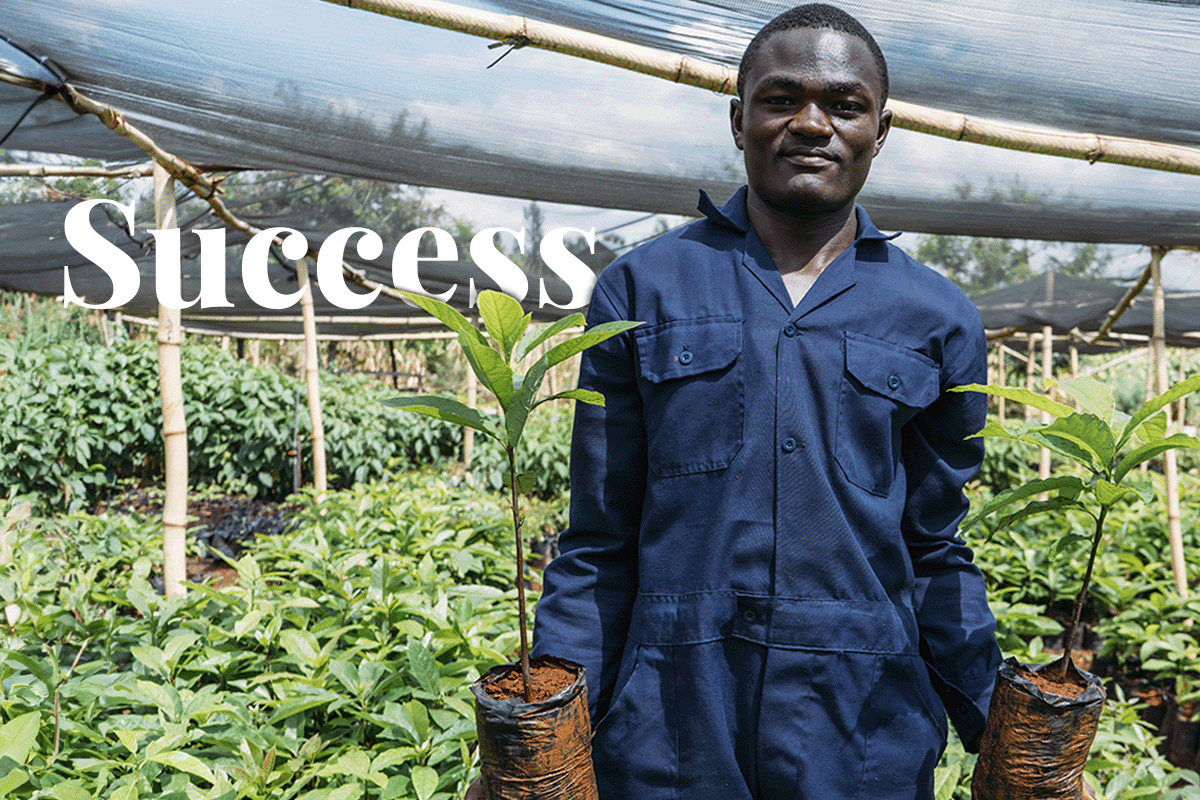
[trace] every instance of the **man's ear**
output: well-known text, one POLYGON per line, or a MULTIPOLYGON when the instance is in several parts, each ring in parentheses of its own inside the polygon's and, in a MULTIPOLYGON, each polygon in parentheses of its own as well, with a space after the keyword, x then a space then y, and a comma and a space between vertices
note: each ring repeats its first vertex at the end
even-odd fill
POLYGON ((735 97, 731 99, 730 110, 730 115, 731 129, 735 144, 739 150, 743 150, 743 104, 740 98, 735 97))
POLYGON ((886 139, 891 127, 893 115, 892 111, 885 109, 881 114, 879 126, 876 139, 875 152, 875 156, 879 153, 886 139))

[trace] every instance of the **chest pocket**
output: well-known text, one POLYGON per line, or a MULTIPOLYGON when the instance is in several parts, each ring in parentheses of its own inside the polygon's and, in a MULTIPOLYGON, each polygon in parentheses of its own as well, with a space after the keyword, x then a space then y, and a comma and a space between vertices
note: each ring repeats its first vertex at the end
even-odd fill
POLYGON ((669 322, 635 333, 640 369, 648 447, 648 466, 655 475, 663 477, 727 468, 743 444, 744 382, 739 358, 742 346, 742 321, 729 316, 669 322))
POLYGON ((857 334, 847 333, 844 339, 845 371, 839 399, 835 457, 847 479, 872 494, 887 496, 893 483, 900 454, 901 429, 916 413, 934 402, 939 395, 939 368, 931 359, 911 349, 857 334))

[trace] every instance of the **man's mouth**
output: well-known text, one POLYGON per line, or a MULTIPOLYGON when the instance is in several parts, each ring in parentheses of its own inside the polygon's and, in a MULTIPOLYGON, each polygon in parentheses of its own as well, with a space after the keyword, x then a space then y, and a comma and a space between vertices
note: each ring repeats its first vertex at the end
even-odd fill
POLYGON ((782 152, 783 157, 792 164, 804 167, 824 167, 839 160, 833 154, 821 149, 797 148, 782 152))

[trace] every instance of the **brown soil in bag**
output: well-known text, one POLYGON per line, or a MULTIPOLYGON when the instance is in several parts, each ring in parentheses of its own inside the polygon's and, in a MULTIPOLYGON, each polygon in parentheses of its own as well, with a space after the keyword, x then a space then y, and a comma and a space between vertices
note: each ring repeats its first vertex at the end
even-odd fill
MULTIPOLYGON (((558 663, 539 663, 535 661, 530 665, 531 689, 530 703, 544 702, 573 684, 576 678, 576 672, 558 663)), ((516 698, 523 699, 523 681, 519 666, 502 675, 493 682, 482 686, 489 696, 497 700, 516 698)))
POLYGON ((542 701, 526 703, 521 700, 522 684, 519 665, 512 664, 494 668, 471 687, 476 699, 476 720, 486 800, 598 800, 591 756, 591 729, 583 667, 561 659, 541 657, 531 662, 531 675, 542 673, 551 676, 546 689, 567 678, 565 686, 542 701), (508 687, 508 699, 497 699, 490 694, 497 683, 508 687))
POLYGON ((1105 698, 1105 693, 1099 678, 1079 671, 1069 662, 1066 683, 1048 678, 1055 665, 1025 666, 1010 658, 1001 665, 989 711, 988 721, 980 743, 980 755, 972 779, 972 800, 1084 800, 1093 796, 1083 783, 1083 773, 1105 698), (1060 691, 1039 686, 1044 681, 1060 691))

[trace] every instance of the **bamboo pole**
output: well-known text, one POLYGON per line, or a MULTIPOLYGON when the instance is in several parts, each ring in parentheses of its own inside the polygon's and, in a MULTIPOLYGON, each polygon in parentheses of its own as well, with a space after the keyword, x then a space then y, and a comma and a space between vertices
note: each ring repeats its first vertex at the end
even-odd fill
MULTIPOLYGON (((1176 417, 1177 421, 1177 428, 1181 433, 1186 423, 1187 397, 1183 396, 1178 401, 1178 405, 1176 417)), ((1178 380, 1182 383, 1187 377, 1187 372, 1186 368, 1188 351, 1183 348, 1179 348, 1179 375, 1178 380)))
MULTIPOLYGON (((1034 382, 1033 378, 1035 365, 1035 360, 1034 356, 1037 339, 1038 334, 1030 334, 1028 338, 1028 356, 1026 360, 1026 371, 1025 388, 1030 391, 1034 391, 1034 382)), ((1030 421, 1033 417, 1033 408, 1026 404, 1025 407, 1025 417, 1026 421, 1030 421)))
POLYGON ((1150 280, 1153 268, 1153 255, 1151 262, 1143 271, 1134 285, 1130 287, 1114 309, 1109 314, 1100 328, 1088 341, 1095 342, 1106 337, 1115 323, 1137 296, 1145 287, 1150 280))
POLYGON ((0 164, 0 177, 96 177, 119 178, 147 177, 153 175, 153 163, 116 168, 105 168, 81 166, 15 164, 0 164))
POLYGON ((312 296, 313 290, 309 277, 306 257, 301 257, 297 262, 297 274, 303 291, 300 302, 303 315, 304 343, 304 368, 307 390, 308 406, 311 423, 311 443, 313 459, 313 481, 319 503, 324 498, 327 487, 327 476, 320 394, 317 338, 312 296))
MULTIPOLYGON (((1051 326, 1044 326, 1042 334, 1042 370, 1043 380, 1051 379, 1053 372, 1053 330, 1051 326)), ((1046 479, 1050 476, 1051 459, 1049 449, 1045 447, 1039 447, 1039 478, 1046 479)), ((1042 410, 1040 418, 1042 424, 1047 425, 1051 423, 1053 417, 1047 412, 1042 410)), ((1047 499, 1048 494, 1044 493, 1038 497, 1043 500, 1047 499)))
MULTIPOLYGON (((466 398, 467 406, 473 409, 478 408, 477 397, 477 378, 473 369, 468 365, 466 372, 466 398)), ((474 438, 474 429, 464 425, 463 456, 464 466, 469 468, 472 462, 474 438)))
MULTIPOLYGON (((1006 367, 1005 348, 1001 342, 996 354, 998 366, 998 378, 997 383, 1001 386, 1006 386, 1006 367)), ((1006 408, 1005 399, 1002 395, 997 397, 998 415, 999 419, 1003 424, 1006 414, 1006 408)))
MULTIPOLYGON (((186 425, 182 389, 180 350, 182 335, 180 310, 159 305, 157 334, 159 377, 163 419, 165 485, 163 505, 163 575, 165 592, 169 597, 186 594, 185 546, 188 474, 186 425)), ((174 196, 174 181, 165 169, 157 166, 154 171, 155 222, 158 229, 178 228, 174 196)))
MULTIPOLYGON (((1181 598, 1186 600, 1190 596, 1182 540, 1176 452, 1172 449, 1163 453, 1164 478, 1167 504, 1167 529, 1175 584, 1181 598)), ((1151 251, 1151 259, 1153 287, 1153 322, 1152 345, 1155 381, 1155 394, 1160 395, 1168 390, 1169 379, 1165 345, 1165 299, 1161 271, 1161 261, 1170 248, 1154 247, 1151 251)), ((1170 426, 1171 408, 1169 404, 1164 410, 1170 426)))
MULTIPOLYGON (((726 94, 736 94, 736 71, 728 67, 567 27, 516 16, 480 11, 437 0, 324 0, 334 4, 499 41, 514 47, 532 46, 726 94)), ((1200 174, 1200 149, 1097 134, 1035 130, 894 100, 888 102, 895 126, 942 137, 1004 148, 1086 160, 1092 163, 1100 161, 1182 173, 1200 174)))

